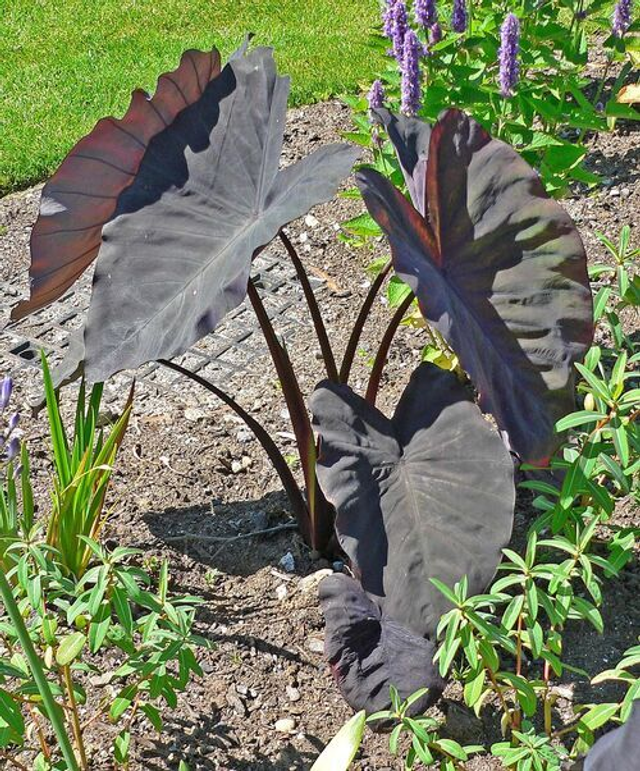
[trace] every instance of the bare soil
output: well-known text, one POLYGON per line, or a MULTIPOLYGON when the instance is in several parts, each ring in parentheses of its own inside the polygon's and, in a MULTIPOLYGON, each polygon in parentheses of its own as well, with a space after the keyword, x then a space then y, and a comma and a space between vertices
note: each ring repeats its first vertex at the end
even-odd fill
MULTIPOLYGON (((131 427, 118 464, 111 501, 117 503, 106 534, 109 543, 127 544, 144 550, 144 563, 152 568, 168 556, 172 573, 171 590, 202 595, 207 601, 198 617, 198 631, 217 645, 200 656, 206 676, 191 683, 175 711, 166 714, 166 730, 161 738, 135 722, 132 769, 175 770, 181 758, 192 768, 226 771, 280 771, 309 768, 318 753, 352 713, 339 695, 322 654, 323 624, 314 584, 302 578, 331 565, 322 559, 314 559, 295 530, 242 539, 235 536, 292 522, 279 480, 256 443, 231 412, 209 395, 188 388, 179 396, 161 396, 144 381, 139 385, 131 427), (290 733, 277 732, 275 724, 284 717, 294 720, 290 733), (288 574, 279 562, 290 551, 296 568, 288 574)), ((288 230, 311 273, 324 279, 323 310, 330 335, 340 353, 368 285, 365 266, 387 248, 382 242, 374 250, 350 248, 335 238, 339 222, 362 211, 361 202, 340 198, 313 211, 314 219, 294 223, 288 230)), ((591 138, 593 167, 606 177, 604 185, 592 193, 581 191, 564 203, 580 228, 591 263, 609 259, 594 233, 599 230, 615 240, 623 224, 632 225, 632 240, 637 244, 640 203, 637 133, 623 126, 614 133, 591 138)), ((635 640, 640 628, 640 571, 635 563, 607 585, 604 605, 605 635, 577 623, 566 638, 567 660, 593 674, 612 665, 635 640)), ((262 421, 295 466, 295 450, 275 373, 267 357, 260 357, 241 375, 230 375, 227 388, 262 421)), ((20 275, 26 287, 29 230, 37 214, 39 188, 0 200, 0 281, 20 275)), ((336 101, 290 111, 285 150, 290 160, 338 138, 349 126, 349 110, 336 101)), ((384 380, 380 407, 389 412, 416 363, 425 340, 422 331, 404 327, 394 343, 384 380)), ((451 687, 441 705, 451 734, 464 741, 495 741, 500 736, 490 708, 485 721, 476 721, 460 706, 458 689, 451 687)), ((299 327, 288 347, 304 393, 308 394, 323 376, 310 323, 299 327)), ((47 506, 45 491, 51 472, 44 416, 25 417, 22 424, 31 447, 41 507, 47 506)), ((390 312, 379 300, 368 323, 351 383, 360 391, 366 383, 369 363, 390 312)), ((359 771, 400 769, 401 763, 387 753, 387 738, 369 734, 354 766, 359 771)), ((112 727, 97 723, 90 746, 95 769, 107 769, 112 727)), ((557 720, 570 718, 570 703, 604 696, 590 693, 566 680, 557 720)), ((532 514, 527 493, 517 503, 515 538, 521 537, 532 514)), ((105 410, 116 413, 126 395, 120 381, 107 388, 105 410)), ((31 399, 37 388, 37 370, 17 382, 18 399, 31 399)), ((640 524, 638 512, 622 501, 618 515, 621 524, 640 524)), ((480 757, 467 765, 477 771, 499 767, 480 757)), ((0 315, 1 328, 15 299, 6 297, 0 315)), ((93 687, 92 702, 114 686, 107 684, 93 687)), ((67 413, 73 408, 73 388, 64 397, 67 413)))

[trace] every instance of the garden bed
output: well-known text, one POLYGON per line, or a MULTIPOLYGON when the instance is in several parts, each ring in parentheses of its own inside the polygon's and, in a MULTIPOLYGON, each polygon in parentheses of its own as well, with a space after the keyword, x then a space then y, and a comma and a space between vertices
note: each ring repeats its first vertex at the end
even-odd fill
MULTIPOLYGON (((131 424, 118 465, 110 499, 117 504, 106 533, 107 541, 142 548, 147 569, 168 557, 172 574, 171 590, 202 595, 207 601, 199 615, 198 631, 217 646, 200 657, 206 676, 191 683, 168 720, 162 741, 134 730, 133 769, 174 769, 183 758, 192 769, 277 770, 306 768, 350 714, 332 679, 322 653, 323 623, 311 574, 333 566, 312 556, 295 531, 283 527, 292 522, 280 482, 255 440, 229 410, 208 395, 189 388, 159 394, 150 382, 140 381, 131 424), (295 568, 288 573, 279 561, 290 552, 295 568), (249 532, 280 527, 275 533, 246 538, 249 532)), ((336 239, 339 222, 362 211, 361 202, 338 198, 287 229, 313 275, 320 280, 325 320, 338 351, 346 345, 346 337, 368 283, 365 267, 375 255, 366 248, 357 251, 336 239)), ((637 225, 640 197, 637 134, 624 126, 613 133, 591 138, 591 167, 606 178, 594 193, 581 192, 564 202, 584 240, 590 262, 608 261, 596 230, 615 240, 623 224, 637 225)), ((640 626, 640 571, 636 562, 606 584, 602 609, 606 633, 600 637, 591 627, 575 623, 565 635, 566 661, 593 674, 612 665, 635 640, 640 626)), ((295 447, 274 372, 265 353, 229 375, 225 387, 256 414, 295 466, 295 447)), ((26 287, 28 234, 38 208, 37 188, 0 200, 0 280, 8 282, 19 275, 26 287)), ((293 160, 339 137, 349 126, 349 111, 336 101, 290 111, 284 160, 293 160)), ((424 340, 422 331, 402 326, 392 349, 380 406, 383 410, 394 403, 419 359, 424 340)), ((323 375, 311 324, 295 326, 288 347, 305 393, 309 393, 323 375)), ((457 702, 455 688, 448 689, 444 702, 453 736, 470 743, 498 739, 498 726, 477 721, 457 702)), ((367 325, 353 375, 356 391, 362 386, 388 309, 379 301, 367 325)), ((39 492, 43 496, 49 474, 49 455, 41 448, 46 429, 44 417, 24 418, 23 427, 30 444, 39 492)), ((400 767, 387 751, 387 738, 368 736, 354 768, 380 770, 400 767)), ((89 741, 96 769, 109 768, 107 749, 112 739, 109 728, 97 723, 89 741)), ((16 380, 17 404, 35 397, 40 373, 35 367, 16 380)), ((562 719, 570 717, 570 703, 587 701, 590 695, 566 685, 558 706, 562 719)), ((514 539, 520 539, 530 517, 529 493, 519 494, 514 539)), ((618 524, 640 524, 640 514, 623 501, 615 515, 618 524)), ((122 384, 107 391, 105 406, 116 412, 127 397, 122 384)), ((112 686, 97 679, 90 691, 92 700, 112 686)), ((469 769, 498 768, 479 757, 467 765, 469 769)), ((638 334, 637 319, 627 318, 630 333, 638 334)), ((9 309, 1 308, 0 329, 9 309)), ((70 412, 72 396, 62 400, 70 412)), ((29 319, 20 326, 28 336, 29 319)))

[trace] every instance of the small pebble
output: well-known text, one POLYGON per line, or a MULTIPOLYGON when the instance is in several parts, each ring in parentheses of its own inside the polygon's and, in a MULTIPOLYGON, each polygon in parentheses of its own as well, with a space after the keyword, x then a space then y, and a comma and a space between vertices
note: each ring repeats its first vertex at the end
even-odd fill
POLYGON ((280 733, 292 733, 295 729, 295 721, 291 718, 285 718, 278 720, 275 724, 275 730, 280 733))
POLYGON ((298 585, 300 590, 304 593, 307 593, 315 590, 321 581, 327 576, 332 574, 331 570, 327 568, 323 568, 301 579, 298 585))
POLYGON ((312 652, 319 653, 324 653, 324 644, 322 640, 318 638, 312 637, 307 639, 307 646, 312 652))
POLYGON ((344 563, 342 561, 338 560, 332 563, 333 570, 336 572, 343 572, 344 567, 344 563))
POLYGON ((286 686, 286 694, 288 698, 291 702, 296 702, 300 700, 301 696, 300 691, 296 688, 292 686, 286 686))
POLYGON ((282 584, 276 587, 276 596, 279 601, 283 601, 287 596, 287 594, 288 594, 286 585, 282 584))
POLYGON ((304 221, 306 226, 309 227, 314 228, 318 226, 319 222, 317 218, 311 214, 309 214, 305 217, 304 221))
POLYGON ((280 559, 279 564, 285 571, 289 572, 293 572, 295 569, 295 560, 291 552, 288 552, 280 559))

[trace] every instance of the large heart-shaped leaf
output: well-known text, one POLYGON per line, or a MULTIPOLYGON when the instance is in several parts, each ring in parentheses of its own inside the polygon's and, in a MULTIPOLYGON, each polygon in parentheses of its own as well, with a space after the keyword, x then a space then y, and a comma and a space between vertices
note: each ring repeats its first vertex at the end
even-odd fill
POLYGON ((43 189, 39 215, 31 234, 31 295, 29 300, 20 303, 12 312, 12 318, 19 319, 59 298, 78 278, 99 253, 103 225, 113 216, 119 195, 133 180, 151 139, 172 122, 178 113, 201 97, 208 83, 220 73, 220 54, 215 48, 209 52, 190 50, 184 53, 177 69, 159 76, 155 95, 151 98, 141 90, 134 90, 129 108, 122 119, 106 118, 99 121, 91 133, 78 142, 43 189))
POLYGON ((194 104, 184 109, 167 128, 155 136, 149 144, 134 181, 120 195, 114 217, 104 228, 85 334, 85 371, 89 380, 102 380, 120 369, 136 367, 149 360, 175 357, 213 329, 225 314, 243 300, 246 291, 253 254, 270 242, 283 225, 307 212, 314 205, 331 198, 341 180, 347 176, 358 152, 347 145, 330 145, 295 164, 279 170, 290 79, 278 76, 271 50, 262 48, 231 61, 194 104))
POLYGON ((573 363, 583 355, 592 337, 592 305, 583 246, 573 222, 559 204, 547 196, 536 173, 507 144, 491 138, 476 122, 458 110, 447 110, 430 132, 428 152, 423 148, 427 132, 418 136, 415 126, 409 134, 392 128, 389 134, 398 147, 401 164, 407 156, 406 137, 419 137, 412 154, 429 160, 402 167, 412 181, 416 209, 386 179, 373 170, 361 170, 357 179, 368 209, 389 238, 396 272, 415 292, 424 315, 447 339, 479 390, 482 408, 493 413, 515 451, 529 462, 543 462, 557 446, 554 423, 573 408, 573 363), (422 189, 414 178, 426 167, 426 205, 416 191, 422 189))
POLYGON ((368 713, 388 709, 391 705, 390 686, 394 686, 403 700, 425 686, 429 691, 410 706, 409 715, 419 714, 438 699, 444 688, 444 683, 433 663, 435 648, 433 643, 411 633, 387 615, 381 613, 380 609, 362 590, 358 582, 343 574, 336 574, 323 579, 319 586, 320 601, 326 624, 325 641, 325 652, 341 692, 349 705, 355 710, 363 709, 368 713))
POLYGON ((448 607, 445 599, 428 579, 436 578, 451 586, 466 574, 471 594, 483 591, 493 576, 503 548, 510 538, 515 498, 512 461, 498 434, 491 428, 454 374, 423 363, 413 374, 391 421, 346 386, 323 382, 311 397, 311 407, 321 442, 317 474, 324 494, 337 510, 336 528, 339 539, 367 593, 379 602, 384 612, 417 635, 433 637, 441 615, 448 607))

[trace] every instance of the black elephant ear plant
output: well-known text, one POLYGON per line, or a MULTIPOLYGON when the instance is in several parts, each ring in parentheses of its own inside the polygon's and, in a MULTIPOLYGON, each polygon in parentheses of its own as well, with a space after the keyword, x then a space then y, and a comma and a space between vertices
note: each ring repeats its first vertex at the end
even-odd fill
MULTIPOLYGON (((318 478, 326 497, 336 508, 336 531, 360 586, 342 578, 325 579, 319 590, 327 621, 326 651, 344 696, 353 708, 374 712, 389 704, 389 685, 395 685, 402 700, 425 686, 430 690, 410 706, 415 714, 439 694, 443 685, 423 646, 433 644, 439 619, 450 607, 431 579, 451 587, 465 577, 470 595, 484 591, 494 574, 511 533, 515 497, 512 460, 507 447, 527 462, 544 464, 560 442, 553 425, 574 406, 573 364, 586 352, 592 336, 592 306, 584 250, 576 228, 559 204, 547 196, 535 172, 507 145, 490 137, 476 122, 458 110, 447 110, 435 126, 380 110, 378 116, 394 143, 413 204, 381 174, 365 167, 356 176, 367 207, 390 241, 394 271, 412 288, 424 316, 454 350, 477 390, 479 407, 493 414, 503 439, 492 428, 456 376, 425 363, 414 372, 391 420, 373 407, 380 367, 374 367, 367 402, 344 385, 323 382, 312 396, 311 406, 320 440, 318 478)), ((400 308, 399 315, 413 299, 412 293, 400 308)))
POLYGON ((280 168, 289 80, 278 75, 271 50, 241 50, 222 68, 218 53, 187 52, 177 70, 162 76, 153 99, 137 91, 123 119, 105 119, 75 147, 44 189, 40 213, 32 234, 32 298, 14 309, 16 319, 57 299, 97 257, 92 295, 84 328, 57 374, 58 384, 82 370, 92 382, 155 359, 201 384, 237 412, 256 434, 279 474, 308 545, 322 552, 336 535, 355 575, 327 578, 320 589, 327 620, 327 653, 344 695, 353 707, 376 711, 388 706, 389 685, 397 685, 401 699, 426 684, 431 690, 415 709, 435 698, 443 685, 431 663, 434 633, 446 604, 430 579, 451 585, 466 575, 470 591, 481 592, 492 577, 511 532, 514 504, 512 452, 528 462, 544 463, 558 443, 553 424, 573 407, 573 363, 584 354, 592 334, 592 313, 583 246, 571 219, 544 191, 536 175, 509 146, 490 137, 475 121, 456 109, 445 112, 435 126, 380 111, 378 116, 396 147, 413 205, 379 173, 363 167, 356 176, 367 206, 390 240, 393 260, 374 281, 359 311, 339 366, 304 266, 282 227, 333 196, 358 156, 348 145, 330 145, 285 168, 280 168), (305 484, 300 486, 268 431, 229 394, 171 360, 209 332, 248 295, 265 336, 291 417, 305 484), (454 349, 478 394, 477 405, 469 385, 427 363, 413 373, 391 419, 374 407, 388 350, 413 294, 397 310, 382 335, 364 399, 347 385, 359 340, 376 295, 393 268, 417 296, 424 317, 454 349), (275 331, 250 275, 252 258, 278 236, 295 266, 317 335, 326 377, 308 401, 315 427, 289 355, 275 331), (502 437, 481 414, 492 412, 502 437))

